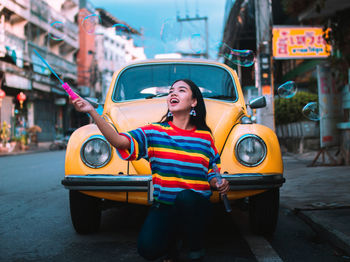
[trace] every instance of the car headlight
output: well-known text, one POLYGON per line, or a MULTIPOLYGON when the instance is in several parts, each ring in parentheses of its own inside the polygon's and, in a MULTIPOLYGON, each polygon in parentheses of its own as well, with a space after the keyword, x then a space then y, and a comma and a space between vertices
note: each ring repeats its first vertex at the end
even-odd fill
POLYGON ((107 142, 103 136, 93 136, 91 137, 85 141, 81 149, 81 157, 83 162, 88 166, 92 168, 100 168, 104 166, 110 161, 111 157, 111 147, 109 143, 107 142))
POLYGON ((259 137, 255 135, 251 134, 248 134, 243 136, 236 142, 235 152, 237 160, 243 165, 251 167, 259 165, 265 158, 266 156, 266 145, 263 140, 259 137))

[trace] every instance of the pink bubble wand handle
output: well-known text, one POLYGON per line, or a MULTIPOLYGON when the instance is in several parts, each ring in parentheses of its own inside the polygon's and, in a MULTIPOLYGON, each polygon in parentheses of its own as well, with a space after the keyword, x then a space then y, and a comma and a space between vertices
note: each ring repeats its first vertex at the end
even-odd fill
POLYGON ((62 86, 64 89, 68 94, 71 98, 73 100, 77 99, 79 96, 72 90, 68 84, 69 83, 66 83, 62 84, 62 86))
POLYGON ((39 58, 48 68, 55 76, 61 83, 64 89, 69 95, 72 99, 73 100, 77 99, 79 96, 75 93, 72 90, 68 84, 69 83, 64 83, 63 81, 57 74, 44 58, 41 56, 37 50, 33 49, 34 52, 39 58))

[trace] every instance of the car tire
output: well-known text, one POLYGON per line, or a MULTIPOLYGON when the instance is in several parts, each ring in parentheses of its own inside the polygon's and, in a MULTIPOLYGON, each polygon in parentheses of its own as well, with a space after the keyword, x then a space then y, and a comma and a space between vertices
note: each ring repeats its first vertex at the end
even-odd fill
POLYGON ((278 218, 279 206, 279 188, 274 188, 259 194, 249 197, 249 214, 250 226, 253 232, 253 233, 270 237, 272 236, 276 228, 278 218))
POLYGON ((101 200, 97 198, 90 196, 74 190, 70 190, 69 194, 70 204, 70 210, 73 226, 76 232, 80 234, 88 234, 97 232, 100 226, 101 216, 101 200))

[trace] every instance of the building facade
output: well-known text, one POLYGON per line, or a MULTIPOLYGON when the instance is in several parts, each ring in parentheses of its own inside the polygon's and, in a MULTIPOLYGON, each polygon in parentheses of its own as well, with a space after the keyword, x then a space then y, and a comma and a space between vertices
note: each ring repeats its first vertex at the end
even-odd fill
POLYGON ((96 9, 101 19, 101 23, 98 27, 95 42, 96 48, 95 59, 96 57, 97 72, 99 72, 98 79, 96 86, 102 93, 100 99, 104 101, 111 82, 114 72, 118 70, 129 62, 137 60, 142 60, 146 59, 144 51, 144 47, 139 47, 135 45, 134 38, 136 36, 141 36, 140 32, 133 28, 123 21, 118 19, 104 9, 96 9))
POLYGON ((9 0, 0 2, 0 88, 6 94, 2 101, 0 108, 0 124, 4 121, 11 125, 11 137, 18 139, 27 137, 26 130, 35 124, 43 130, 38 135, 38 142, 52 141, 58 136, 91 122, 87 114, 77 112, 69 102, 68 97, 62 88, 60 82, 40 58, 44 58, 63 81, 68 83, 78 94, 84 97, 92 97, 103 101, 112 79, 113 73, 130 61, 142 59, 146 59, 143 47, 136 46, 134 40, 135 36, 141 37, 140 32, 115 17, 103 9, 95 9, 89 1, 81 0, 9 0), (22 92, 25 96, 25 100, 20 103, 16 97, 22 92), (126 30, 121 32, 114 26, 118 24, 125 26, 126 30))
POLYGON ((1 120, 11 124, 11 132, 14 137, 24 136, 26 129, 34 125, 40 126, 42 130, 38 135, 38 141, 52 141, 56 135, 71 127, 71 122, 67 113, 69 107, 67 97, 60 83, 35 53, 35 51, 48 62, 64 82, 69 83, 74 90, 77 86, 77 77, 76 54, 79 47, 77 17, 79 9, 78 0, 7 0, 0 3, 0 66, 1 88, 6 94, 1 107, 1 120), (25 93, 26 99, 21 106, 16 97, 21 92, 25 93))

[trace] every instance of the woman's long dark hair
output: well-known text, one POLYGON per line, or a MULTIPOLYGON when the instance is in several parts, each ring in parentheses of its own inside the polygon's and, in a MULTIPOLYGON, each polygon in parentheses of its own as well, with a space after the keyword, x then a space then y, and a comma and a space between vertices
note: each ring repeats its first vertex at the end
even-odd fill
MULTIPOLYGON (((196 84, 191 80, 187 79, 179 79, 174 82, 171 86, 180 81, 182 81, 189 85, 191 89, 192 93, 192 98, 195 98, 197 101, 197 105, 193 108, 196 112, 196 116, 190 116, 190 123, 195 126, 199 130, 205 130, 211 132, 211 130, 208 126, 206 122, 206 109, 201 91, 200 90, 196 84)), ((173 117, 172 116, 168 116, 169 110, 169 108, 167 112, 161 119, 160 122, 161 123, 172 121, 173 117)))

